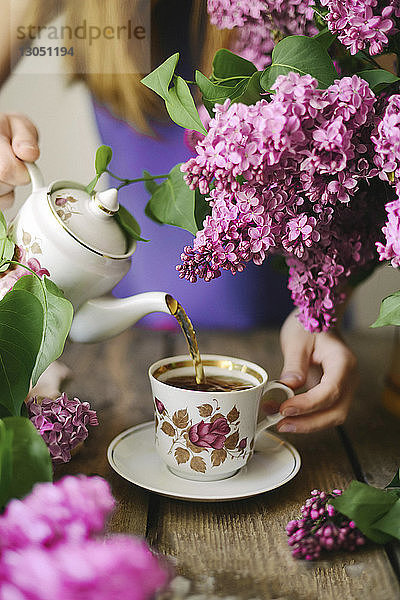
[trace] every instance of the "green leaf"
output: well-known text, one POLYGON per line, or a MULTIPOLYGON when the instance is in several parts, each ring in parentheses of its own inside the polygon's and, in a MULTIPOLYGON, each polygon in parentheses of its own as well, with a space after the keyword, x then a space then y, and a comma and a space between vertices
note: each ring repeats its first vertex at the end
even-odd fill
MULTIPOLYGON (((223 104, 228 97, 231 98, 234 93, 236 86, 228 86, 217 83, 211 81, 199 71, 195 71, 195 80, 202 94, 202 99, 203 103, 212 118, 214 114, 213 108, 215 104, 223 104)), ((240 79, 238 83, 242 83, 240 79)))
POLYGON ((8 238, 8 230, 6 221, 4 215, 0 210, 0 264, 4 263, 0 268, 0 272, 4 272, 9 268, 9 264, 4 261, 12 260, 14 256, 14 252, 15 246, 14 242, 8 238))
POLYGON ((271 91, 272 86, 276 79, 280 75, 285 75, 291 72, 296 72, 302 75, 309 74, 316 78, 318 82, 318 87, 324 89, 328 87, 338 78, 338 74, 328 53, 316 39, 303 36, 288 36, 280 41, 274 48, 272 54, 272 64, 263 72, 260 82, 262 88, 266 91, 271 91))
POLYGON ((7 237, 0 238, 0 264, 4 262, 0 268, 0 272, 6 271, 10 265, 5 261, 9 261, 13 259, 14 255, 15 246, 14 242, 7 237))
POLYGON ((177 226, 187 230, 195 235, 198 229, 196 223, 194 215, 195 205, 195 192, 188 187, 183 178, 183 174, 180 170, 180 164, 177 164, 170 172, 167 179, 160 185, 150 199, 146 208, 149 214, 154 215, 159 222, 177 226))
POLYGON ((370 70, 365 70, 357 73, 358 76, 364 79, 375 93, 378 93, 383 90, 386 86, 396 82, 396 81, 400 81, 400 78, 393 74, 383 69, 372 69, 370 70))
POLYGON ((128 236, 137 241, 144 241, 146 242, 150 240, 145 239, 140 236, 141 230, 139 224, 133 216, 124 206, 120 204, 118 212, 114 216, 120 226, 128 235, 128 236))
POLYGON ((381 544, 386 543, 391 540, 391 535, 376 528, 376 522, 386 515, 386 514, 397 501, 396 495, 373 487, 357 481, 352 481, 342 495, 335 498, 329 501, 337 510, 355 522, 357 526, 367 537, 373 541, 381 544))
POLYGON ((96 175, 96 176, 85 188, 85 189, 88 194, 92 194, 92 193, 94 190, 100 177, 100 175, 96 175))
POLYGON ((73 307, 69 300, 65 298, 62 292, 51 280, 46 277, 43 278, 43 286, 35 275, 30 274, 20 278, 14 286, 13 290, 24 290, 32 294, 40 301, 43 311, 43 328, 41 344, 33 371, 32 376, 32 385, 36 385, 38 379, 47 367, 62 354, 64 348, 65 342, 71 327, 73 316, 73 307))
POLYGON ((241 57, 226 49, 221 49, 216 52, 214 57, 212 66, 213 78, 220 79, 225 79, 233 77, 241 77, 251 75, 257 71, 257 69, 255 65, 249 61, 241 57))
POLYGON ((101 145, 97 150, 95 160, 95 169, 98 176, 99 176, 106 171, 109 164, 112 158, 112 151, 111 147, 105 145, 101 145))
POLYGON ((12 415, 19 416, 22 405, 28 393, 32 374, 42 341, 44 314, 41 302, 37 299, 35 295, 23 289, 14 289, 7 293, 0 303, 0 416, 7 416, 12 415))
POLYGON ((174 79, 174 85, 169 91, 166 101, 166 109, 172 120, 179 125, 188 129, 197 131, 206 135, 207 131, 202 123, 189 88, 185 80, 178 76, 174 79))
POLYGON ((195 193, 195 208, 194 213, 197 230, 203 229, 203 224, 204 220, 207 216, 211 214, 211 208, 210 204, 206 200, 206 195, 201 194, 197 187, 195 193))
POLYGON ((378 318, 370 327, 373 328, 385 326, 390 325, 400 325, 400 290, 387 297, 382 301, 378 318))
POLYGON ((232 103, 236 102, 240 102, 248 105, 256 103, 261 97, 262 89, 260 85, 261 71, 257 71, 250 77, 235 79, 236 85, 232 86, 228 86, 221 83, 216 83, 211 81, 200 72, 196 70, 195 78, 198 86, 202 93, 202 100, 210 115, 213 116, 213 108, 216 103, 223 104, 227 98, 231 99, 232 103))
POLYGON ((153 194, 159 186, 148 171, 144 170, 143 171, 143 177, 149 179, 144 182, 144 184, 146 189, 149 193, 153 194))
MULTIPOLYGON (((156 190, 160 187, 160 184, 157 184, 154 179, 146 180, 144 184, 147 191, 152 195, 154 194, 156 190)), ((146 216, 155 222, 161 225, 163 224, 157 218, 152 212, 149 202, 148 202, 144 210, 146 216)), ((150 177, 151 179, 151 174, 145 170, 143 172, 143 177, 150 177)))
POLYGON ((0 454, 6 462, 1 465, 0 476, 0 506, 5 506, 11 498, 22 498, 30 492, 35 484, 39 482, 52 482, 52 465, 50 456, 47 446, 29 419, 22 417, 9 417, 0 421, 0 454))
POLYGON ((13 472, 12 465, 12 450, 13 432, 6 428, 4 421, 0 419, 0 510, 3 508, 9 499, 8 493, 11 485, 13 472))
POLYGON ((141 83, 159 95, 167 102, 169 95, 169 86, 173 77, 179 57, 179 53, 175 53, 154 70, 141 80, 141 83))
POLYGON ((396 503, 389 509, 383 517, 375 522, 373 527, 378 531, 398 539, 400 539, 400 499, 398 499, 396 503))
POLYGON ((7 232, 7 225, 6 220, 1 210, 0 212, 0 233, 1 237, 6 236, 7 232))
POLYGON ((336 36, 331 33, 328 28, 329 27, 326 27, 320 31, 315 35, 314 34, 313 39, 317 40, 322 47, 326 50, 330 49, 329 48, 335 40, 336 36))
POLYGON ((260 80, 262 75, 262 71, 258 71, 251 76, 249 80, 245 80, 245 84, 242 93, 233 97, 231 102, 239 102, 248 105, 254 104, 261 99, 261 93, 265 91, 260 87, 260 80))

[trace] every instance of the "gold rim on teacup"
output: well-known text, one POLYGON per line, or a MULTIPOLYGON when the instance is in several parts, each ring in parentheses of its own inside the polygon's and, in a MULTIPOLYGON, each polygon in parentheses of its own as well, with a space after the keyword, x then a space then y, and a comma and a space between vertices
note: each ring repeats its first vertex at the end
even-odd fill
MULTIPOLYGON (((235 358, 213 359, 207 359, 202 357, 202 362, 204 367, 215 367, 225 371, 235 372, 249 375, 255 378, 261 384, 268 378, 268 374, 263 370, 264 375, 249 366, 252 363, 245 363, 235 362, 235 358)), ((193 367, 193 360, 189 357, 185 360, 181 360, 182 357, 172 357, 169 362, 158 367, 152 372, 151 370, 155 365, 152 366, 149 370, 149 375, 155 378, 161 383, 167 383, 159 378, 163 374, 180 368, 193 367)), ((238 390, 242 392, 247 390, 238 390)), ((204 393, 200 391, 199 393, 204 393)))

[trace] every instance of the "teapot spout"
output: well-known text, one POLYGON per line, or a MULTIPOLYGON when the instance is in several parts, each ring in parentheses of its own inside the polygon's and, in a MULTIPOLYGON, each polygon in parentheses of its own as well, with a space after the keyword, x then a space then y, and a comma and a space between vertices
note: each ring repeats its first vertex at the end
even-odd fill
POLYGON ((164 292, 147 292, 126 298, 116 298, 110 295, 89 300, 80 306, 74 317, 70 333, 70 340, 77 342, 99 342, 119 334, 146 315, 155 312, 161 312, 169 314, 174 314, 177 304, 176 299, 164 292))

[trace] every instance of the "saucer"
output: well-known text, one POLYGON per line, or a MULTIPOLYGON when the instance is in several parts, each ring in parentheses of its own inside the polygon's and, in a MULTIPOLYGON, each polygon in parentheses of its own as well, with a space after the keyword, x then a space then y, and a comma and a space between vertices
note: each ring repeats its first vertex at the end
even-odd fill
POLYGON ((109 445, 107 455, 110 466, 122 477, 138 486, 161 495, 177 499, 193 501, 220 501, 237 500, 257 495, 278 488, 292 479, 299 470, 301 462, 299 453, 291 444, 268 432, 264 432, 259 436, 255 446, 255 451, 247 466, 243 467, 238 473, 228 479, 209 482, 202 482, 185 479, 171 473, 159 457, 155 448, 154 435, 154 422, 148 422, 130 428, 117 436, 109 445))

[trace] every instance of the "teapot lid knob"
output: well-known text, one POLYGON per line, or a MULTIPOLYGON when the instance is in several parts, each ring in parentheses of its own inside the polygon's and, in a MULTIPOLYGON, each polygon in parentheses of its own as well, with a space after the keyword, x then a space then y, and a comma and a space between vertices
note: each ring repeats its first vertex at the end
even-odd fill
POLYGON ((106 214, 111 215, 115 214, 119 210, 118 193, 115 188, 111 188, 104 191, 95 194, 92 200, 96 203, 96 208, 106 214))

